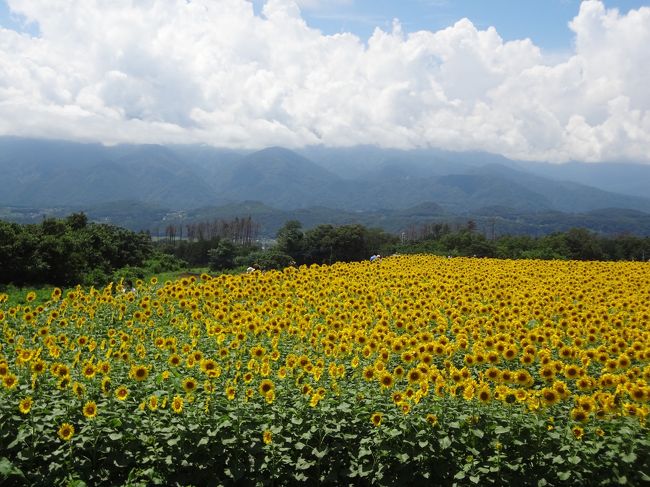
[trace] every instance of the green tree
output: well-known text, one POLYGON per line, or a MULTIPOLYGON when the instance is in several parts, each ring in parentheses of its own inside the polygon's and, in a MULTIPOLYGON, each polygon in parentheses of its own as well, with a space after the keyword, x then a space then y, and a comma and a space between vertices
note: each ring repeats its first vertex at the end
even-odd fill
POLYGON ((571 228, 565 235, 565 240, 568 251, 568 258, 576 260, 601 260, 603 257, 603 252, 597 237, 596 235, 583 228, 571 228))
POLYGON ((221 271, 227 269, 233 268, 235 264, 236 249, 234 244, 227 240, 222 240, 218 243, 217 247, 208 251, 210 269, 214 271, 221 271))
POLYGON ((297 261, 301 261, 304 253, 304 234, 302 230, 302 224, 296 220, 290 220, 285 223, 283 227, 279 229, 276 235, 276 244, 275 248, 280 252, 292 256, 297 261))

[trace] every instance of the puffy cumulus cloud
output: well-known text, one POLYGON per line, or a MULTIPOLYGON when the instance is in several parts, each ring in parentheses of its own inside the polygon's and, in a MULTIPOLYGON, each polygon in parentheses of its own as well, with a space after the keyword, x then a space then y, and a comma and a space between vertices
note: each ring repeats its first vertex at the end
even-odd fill
POLYGON ((0 134, 51 137, 108 142, 206 143, 218 146, 241 147, 374 144, 403 148, 433 146, 456 150, 485 150, 516 158, 561 161, 573 159, 592 161, 621 159, 650 160, 650 54, 650 7, 621 14, 594 0, 583 2, 570 27, 575 32, 575 49, 563 62, 551 61, 529 40, 504 42, 495 29, 479 30, 466 18, 438 32, 423 31, 405 34, 396 20, 390 32, 377 29, 366 42, 351 34, 325 35, 304 23, 299 7, 317 7, 318 1, 267 0, 258 16, 248 0, 9 0, 10 9, 39 25, 39 38, 0 28, 0 134))

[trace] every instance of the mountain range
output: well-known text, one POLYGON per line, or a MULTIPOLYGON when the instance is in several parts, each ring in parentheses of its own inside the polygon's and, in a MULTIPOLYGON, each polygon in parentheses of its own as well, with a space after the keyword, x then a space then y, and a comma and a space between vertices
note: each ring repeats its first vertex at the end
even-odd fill
POLYGON ((7 208, 31 208, 44 213, 57 208, 93 211, 103 208, 123 215, 118 223, 131 219, 129 226, 139 224, 135 212, 156 213, 155 218, 176 211, 198 215, 224 213, 216 208, 240 208, 253 202, 283 214, 330 212, 342 215, 374 215, 379 222, 384 214, 405 222, 414 218, 404 216, 422 206, 427 209, 421 217, 505 217, 519 219, 533 215, 597 215, 611 220, 612 214, 634 220, 650 213, 650 165, 623 163, 590 164, 575 162, 560 165, 510 160, 498 155, 484 153, 452 152, 435 149, 399 150, 365 146, 348 148, 311 147, 293 151, 278 146, 251 152, 192 145, 125 145, 109 146, 52 140, 0 137, 0 217, 12 214, 7 208))

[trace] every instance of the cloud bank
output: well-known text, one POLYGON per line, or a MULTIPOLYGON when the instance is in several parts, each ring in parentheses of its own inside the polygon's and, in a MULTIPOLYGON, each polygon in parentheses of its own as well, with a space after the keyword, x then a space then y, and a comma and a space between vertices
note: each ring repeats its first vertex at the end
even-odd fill
MULTIPOLYGON (((341 146, 365 144, 404 148, 433 146, 453 150, 485 150, 514 158, 555 161, 650 160, 650 7, 621 14, 594 0, 584 1, 569 27, 575 32, 575 48, 563 62, 551 61, 529 40, 504 42, 495 29, 479 30, 467 18, 436 32, 403 33, 397 20, 389 33, 378 28, 366 42, 351 34, 324 35, 306 24, 294 0, 268 0, 258 16, 249 1, 240 0, 8 0, 12 11, 39 25, 39 38, 0 28, 0 134, 60 138, 109 143, 205 143, 217 146, 254 148, 275 145, 291 147, 318 144, 341 146)), ((307 0, 302 6, 319 3, 307 0)))

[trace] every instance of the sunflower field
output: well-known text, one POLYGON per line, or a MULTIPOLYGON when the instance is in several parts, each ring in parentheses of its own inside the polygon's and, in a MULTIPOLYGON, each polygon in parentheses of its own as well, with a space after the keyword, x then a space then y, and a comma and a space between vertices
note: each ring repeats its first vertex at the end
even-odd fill
POLYGON ((650 432, 646 421, 650 408, 650 264, 635 262, 518 261, 422 256, 394 256, 381 261, 292 268, 277 272, 183 278, 173 282, 138 282, 135 291, 123 292, 113 284, 103 289, 55 289, 46 300, 26 292, 19 304, 0 293, 0 483, 8 485, 288 485, 311 483, 337 485, 639 485, 650 482, 650 432))

